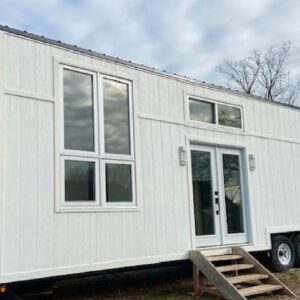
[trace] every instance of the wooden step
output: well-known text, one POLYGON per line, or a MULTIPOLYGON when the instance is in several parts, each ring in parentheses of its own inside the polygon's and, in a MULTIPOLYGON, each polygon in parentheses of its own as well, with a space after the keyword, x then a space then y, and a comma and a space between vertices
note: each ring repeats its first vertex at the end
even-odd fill
POLYGON ((219 255, 225 255, 232 254, 232 249, 230 248, 218 248, 216 249, 209 249, 201 250, 202 255, 206 256, 204 257, 219 255))
POLYGON ((277 291, 283 289, 283 287, 279 285, 265 284, 262 285, 254 286, 246 288, 239 289, 239 293, 243 296, 250 296, 255 295, 277 291))
POLYGON ((266 274, 246 274, 248 275, 243 275, 237 276, 227 277, 227 279, 230 283, 234 284, 241 283, 257 281, 264 279, 267 279, 269 276, 266 274))
POLYGON ((235 264, 233 265, 229 265, 216 267, 217 270, 222 273, 225 272, 235 271, 249 269, 251 269, 255 266, 251 264, 235 264))
POLYGON ((210 256, 206 258, 211 262, 224 261, 236 260, 239 260, 243 258, 243 256, 239 255, 216 255, 214 256, 210 256))

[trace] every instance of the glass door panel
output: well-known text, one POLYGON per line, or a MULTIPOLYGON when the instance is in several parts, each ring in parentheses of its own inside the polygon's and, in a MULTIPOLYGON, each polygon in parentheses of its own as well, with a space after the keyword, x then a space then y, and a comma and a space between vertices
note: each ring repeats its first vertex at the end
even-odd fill
POLYGON ((221 148, 217 148, 216 152, 218 169, 218 176, 220 184, 219 188, 220 194, 220 213, 222 232, 222 238, 223 244, 233 244, 246 243, 248 239, 246 232, 245 212, 244 179, 242 159, 243 155, 241 150, 221 148))
POLYGON ((215 193, 217 190, 217 183, 216 168, 215 151, 214 147, 200 146, 193 146, 191 150, 191 160, 192 182, 193 199, 194 209, 194 221, 196 240, 197 246, 201 247, 202 246, 221 245, 220 225, 219 216, 217 213, 216 204, 215 193))
POLYGON ((214 218, 213 195, 212 186, 211 165, 211 161, 210 152, 196 151, 192 151, 192 169, 193 187, 194 203, 195 225, 196 235, 211 235, 215 234, 214 218))
POLYGON ((243 211, 243 203, 241 185, 240 166, 239 159, 239 155, 229 154, 223 154, 222 158, 224 178, 224 190, 226 211, 227 229, 228 234, 239 233, 244 232, 243 211))

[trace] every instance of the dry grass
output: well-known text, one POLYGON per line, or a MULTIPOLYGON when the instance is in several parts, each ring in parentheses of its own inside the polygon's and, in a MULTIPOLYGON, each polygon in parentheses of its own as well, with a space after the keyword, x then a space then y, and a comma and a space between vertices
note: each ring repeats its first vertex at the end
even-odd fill
MULTIPOLYGON (((287 273, 276 274, 277 277, 287 286, 298 296, 297 299, 300 299, 300 269, 293 269, 287 273)), ((284 300, 291 299, 295 299, 286 296, 276 295, 277 296, 259 297, 254 298, 252 299, 259 300, 280 299, 284 300)))
MULTIPOLYGON (((162 300, 188 300, 195 299, 212 300, 218 298, 204 295, 202 297, 191 295, 192 287, 191 277, 187 279, 183 279, 172 282, 160 283, 152 284, 148 287, 144 285, 142 286, 137 286, 133 288, 116 288, 115 290, 101 291, 96 291, 92 289, 87 292, 86 290, 78 293, 65 294, 60 296, 58 295, 53 299, 58 300, 91 300, 108 299, 145 300, 153 299, 162 300)), ((276 274, 282 281, 298 295, 300 300, 300 269, 294 269, 285 274, 276 274)), ((289 299, 291 298, 280 295, 273 295, 271 296, 257 297, 252 299, 259 300, 289 299)))
MULTIPOLYGON (((89 300, 112 299, 141 300, 148 300, 152 299, 165 300, 215 300, 220 298, 205 295, 199 296, 191 294, 192 288, 191 265, 181 267, 177 267, 162 271, 154 270, 147 273, 146 275, 142 273, 131 272, 124 274, 112 274, 108 276, 98 276, 87 278, 70 279, 67 283, 57 285, 52 296, 49 299, 54 300, 89 300)), ((285 274, 276 274, 280 280, 281 280, 298 295, 298 299, 300 299, 300 269, 294 269, 285 274)), ((280 295, 272 295, 274 296, 251 298, 255 300, 291 299, 280 295)), ((43 296, 42 298, 23 298, 26 299, 48 299, 43 296)))

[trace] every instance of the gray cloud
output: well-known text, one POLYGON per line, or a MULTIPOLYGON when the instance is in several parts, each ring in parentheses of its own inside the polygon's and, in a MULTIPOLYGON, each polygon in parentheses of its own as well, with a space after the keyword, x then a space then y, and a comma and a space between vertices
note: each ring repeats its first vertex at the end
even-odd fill
POLYGON ((42 2, 35 0, 20 1, 14 0, 2 0, 0 4, 0 13, 1 23, 58 39, 102 52, 173 72, 220 84, 225 84, 223 77, 215 72, 215 67, 225 59, 237 59, 243 57, 253 48, 263 49, 273 44, 291 40, 295 47, 291 57, 291 65, 292 75, 300 76, 300 28, 299 24, 300 14, 300 2, 296 0, 279 1, 275 0, 221 0, 172 0, 158 1, 126 0, 128 1, 114 0, 109 1, 99 0, 72 1, 68 0, 50 0, 42 2))

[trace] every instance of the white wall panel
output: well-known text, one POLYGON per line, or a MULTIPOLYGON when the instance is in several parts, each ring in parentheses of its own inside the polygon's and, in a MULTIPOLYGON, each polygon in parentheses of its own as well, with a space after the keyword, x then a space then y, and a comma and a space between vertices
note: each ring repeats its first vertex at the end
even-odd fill
POLYGON ((3 247, 2 268, 2 272, 9 273, 18 272, 19 268, 19 262, 20 240, 21 208, 20 204, 21 200, 20 196, 21 192, 21 178, 20 174, 21 160, 21 142, 20 138, 21 134, 20 102, 19 98, 7 97, 5 105, 5 127, 6 131, 4 136, 5 152, 4 177, 4 198, 3 225, 3 247))
POLYGON ((43 271, 44 276, 63 270, 84 270, 106 263, 116 262, 116 266, 140 259, 144 262, 167 260, 171 255, 186 254, 192 248, 190 210, 188 176, 188 168, 179 164, 178 146, 187 146, 185 138, 192 136, 200 142, 217 141, 229 145, 243 145, 247 152, 255 155, 257 167, 255 171, 248 173, 249 183, 249 199, 252 210, 252 224, 254 245, 267 246, 266 226, 299 226, 300 192, 297 186, 300 179, 300 111, 293 109, 186 83, 170 78, 105 61, 40 43, 7 35, 5 47, 6 51, 5 86, 8 90, 17 90, 19 96, 5 96, 4 107, 5 115, 3 119, 5 131, 3 144, 5 152, 4 169, 4 198, 1 269, 2 275, 15 274, 16 281, 21 273, 39 274, 43 271), (58 75, 54 73, 53 60, 58 57, 94 69, 102 69, 104 73, 132 79, 136 87, 138 108, 136 121, 141 135, 137 145, 141 157, 137 165, 141 166, 140 175, 137 180, 140 210, 131 212, 120 211, 116 212, 54 213, 55 196, 54 173, 55 146, 54 137, 54 102, 43 99, 53 96, 53 78, 58 75), (245 117, 245 131, 214 128, 203 125, 190 127, 185 117, 184 104, 186 94, 242 106, 245 117), (35 100, 21 94, 27 92, 35 95, 35 100))

